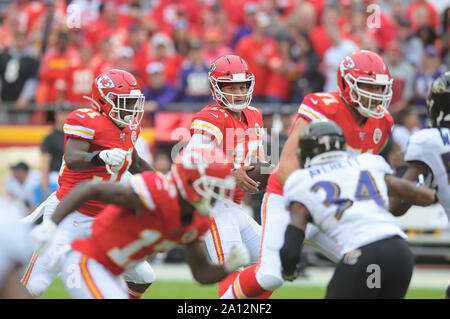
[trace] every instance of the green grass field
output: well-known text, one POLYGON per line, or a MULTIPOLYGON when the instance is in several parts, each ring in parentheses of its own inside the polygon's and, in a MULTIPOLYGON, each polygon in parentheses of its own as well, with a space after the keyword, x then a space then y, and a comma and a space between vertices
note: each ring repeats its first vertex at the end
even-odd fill
MULTIPOLYGON (((143 296, 144 299, 217 299, 217 285, 202 286, 194 283, 182 281, 156 281, 143 296)), ((324 297, 325 293, 325 287, 307 287, 290 285, 286 285, 275 291, 270 299, 320 299, 324 297)), ((415 289, 411 288, 408 292, 406 298, 409 299, 443 299, 445 291, 441 290, 415 289)), ((61 280, 58 278, 40 299, 70 299, 69 295, 66 291, 61 280)))

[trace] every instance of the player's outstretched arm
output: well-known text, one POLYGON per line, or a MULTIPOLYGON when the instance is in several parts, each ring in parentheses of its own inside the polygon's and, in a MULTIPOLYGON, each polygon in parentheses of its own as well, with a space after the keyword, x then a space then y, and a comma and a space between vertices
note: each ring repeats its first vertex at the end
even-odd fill
POLYGON ((153 167, 138 155, 137 151, 133 148, 132 159, 132 164, 130 165, 129 172, 133 174, 136 174, 141 173, 145 171, 154 171, 153 167))
POLYGON ((114 204, 122 206, 131 210, 138 216, 144 209, 144 205, 139 197, 129 186, 111 182, 95 182, 90 181, 83 182, 74 187, 72 191, 66 195, 56 208, 54 213, 51 218, 46 220, 33 228, 30 234, 32 239, 33 247, 37 251, 42 252, 46 250, 56 231, 57 226, 67 215, 76 210, 89 200, 98 200, 110 204, 114 204))
POLYGON ((422 170, 418 170, 417 168, 408 168, 403 178, 399 178, 393 175, 386 175, 385 180, 388 187, 390 201, 390 205, 389 209, 392 214, 396 216, 401 216, 409 209, 411 205, 426 206, 430 205, 436 201, 436 196, 435 191, 425 186, 418 183, 419 175, 421 175, 422 170))
POLYGON ((112 182, 99 182, 87 181, 79 184, 69 193, 64 198, 59 204, 51 218, 54 223, 58 224, 65 216, 81 207, 86 201, 93 200, 97 200, 109 204, 115 204, 130 209, 137 213, 142 212, 144 208, 144 205, 138 195, 129 186, 112 182))
POLYGON ((300 165, 298 160, 296 151, 297 149, 301 133, 308 123, 309 122, 302 118, 298 118, 295 123, 295 126, 292 132, 289 136, 283 148, 280 158, 278 172, 278 179, 283 185, 291 173, 300 168, 300 165))
POLYGON ((289 208, 291 220, 286 229, 284 243, 280 251, 280 256, 282 267, 282 275, 285 280, 290 281, 294 280, 298 276, 298 272, 301 253, 305 236, 305 231, 307 223, 309 217, 309 213, 305 206, 298 202, 292 202, 289 208))
POLYGON ((207 252, 205 242, 200 240, 185 245, 184 249, 186 261, 189 265, 193 276, 195 280, 202 284, 210 284, 218 282, 225 278, 228 275, 239 267, 248 265, 250 263, 250 259, 248 251, 243 245, 237 245, 232 247, 228 258, 224 264, 220 265, 211 263, 207 252))

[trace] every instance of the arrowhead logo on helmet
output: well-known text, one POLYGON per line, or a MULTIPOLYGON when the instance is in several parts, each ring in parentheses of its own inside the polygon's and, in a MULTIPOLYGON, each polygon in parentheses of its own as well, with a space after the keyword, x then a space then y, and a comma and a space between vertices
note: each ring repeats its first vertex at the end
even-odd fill
POLYGON ((341 70, 347 70, 351 69, 355 67, 355 63, 353 59, 350 56, 346 56, 341 63, 341 70))
POLYGON ((97 81, 97 87, 103 89, 109 88, 113 88, 115 87, 114 83, 111 78, 107 75, 102 75, 104 76, 99 77, 97 81))

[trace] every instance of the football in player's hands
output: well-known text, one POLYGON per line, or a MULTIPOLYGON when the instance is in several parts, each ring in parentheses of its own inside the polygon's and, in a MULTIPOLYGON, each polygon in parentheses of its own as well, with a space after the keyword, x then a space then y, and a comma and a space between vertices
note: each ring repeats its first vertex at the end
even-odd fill
MULTIPOLYGON (((255 162, 257 163, 252 163, 249 165, 254 167, 253 168, 247 171, 247 175, 252 179, 257 182, 259 182, 259 190, 257 193, 262 192, 260 191, 265 191, 270 174, 272 173, 275 167, 271 164, 267 162, 255 162)), ((256 193, 252 193, 250 194, 254 194, 256 193)))

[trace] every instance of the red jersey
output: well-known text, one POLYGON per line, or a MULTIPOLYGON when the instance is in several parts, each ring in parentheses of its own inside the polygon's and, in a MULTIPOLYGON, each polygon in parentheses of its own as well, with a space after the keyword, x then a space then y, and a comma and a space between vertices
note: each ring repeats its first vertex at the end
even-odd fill
POLYGON ((65 83, 66 72, 72 67, 74 67, 80 64, 79 55, 77 51, 74 47, 69 47, 63 54, 56 49, 51 49, 46 52, 41 60, 39 72, 39 76, 40 85, 48 88, 42 98, 42 102, 53 102, 58 100, 58 93, 63 87, 65 83))
POLYGON ((249 34, 241 38, 236 45, 236 53, 240 56, 247 62, 255 77, 255 82, 253 96, 260 97, 265 96, 266 93, 267 79, 271 72, 267 66, 258 62, 258 59, 261 58, 267 61, 277 54, 278 50, 278 43, 273 38, 267 37, 260 41, 252 34, 249 34))
POLYGON ((66 85, 65 92, 65 97, 68 102, 75 104, 85 104, 89 102, 82 96, 90 96, 92 91, 92 83, 94 80, 96 74, 93 65, 92 67, 90 62, 88 65, 81 64, 70 68, 66 72, 66 76, 65 81, 66 85))
MULTIPOLYGON (((119 181, 123 173, 130 167, 132 160, 132 151, 141 129, 131 130, 129 126, 123 129, 118 128, 111 119, 92 108, 82 108, 74 111, 68 116, 64 125, 65 140, 64 148, 69 137, 84 140, 91 144, 88 152, 100 151, 108 149, 119 148, 128 151, 129 154, 121 167, 111 167, 113 174, 111 174, 107 171, 105 166, 95 166, 90 168, 79 170, 73 170, 68 168, 65 164, 64 159, 61 167, 59 179, 59 188, 56 193, 57 198, 60 200, 75 186, 79 183, 86 180, 111 181, 119 181)), ((96 216, 106 205, 98 201, 87 201, 78 211, 89 216, 96 216)))
MULTIPOLYGON (((330 119, 337 123, 342 129, 347 141, 347 150, 351 156, 367 152, 375 154, 379 153, 386 143, 393 126, 393 119, 388 111, 383 118, 377 119, 369 117, 363 127, 356 124, 353 116, 338 92, 330 92, 328 93, 315 93, 307 95, 304 99, 298 110, 298 114, 296 120, 300 117, 308 121, 319 119, 330 119)), ((269 178, 266 192, 270 193, 283 194, 283 187, 279 181, 277 175, 278 170, 275 170, 269 178)), ((295 120, 291 130, 291 132, 295 124, 295 120)))
MULTIPOLYGON (((222 148, 225 155, 233 164, 235 169, 250 165, 257 156, 258 147, 263 145, 262 140, 264 134, 262 116, 259 110, 251 106, 249 106, 241 112, 242 117, 241 120, 236 119, 229 113, 227 109, 218 105, 209 105, 197 113, 193 118, 190 129, 191 135, 196 134, 201 134, 206 135, 217 142, 217 145, 222 148)), ((234 201, 239 204, 245 195, 237 186, 234 195, 234 201)))
POLYGON ((76 240, 71 244, 74 249, 95 259, 115 275, 120 275, 130 263, 135 263, 150 256, 154 253, 167 251, 180 244, 185 244, 199 240, 209 228, 211 223, 211 216, 204 216, 194 211, 190 224, 186 226, 181 225, 181 211, 178 201, 178 194, 175 184, 172 179, 167 179, 159 173, 147 171, 141 174, 137 174, 130 178, 129 184, 140 198, 145 205, 145 209, 140 216, 136 217, 132 211, 115 205, 108 205, 95 219, 92 225, 92 233, 89 238, 76 240))

